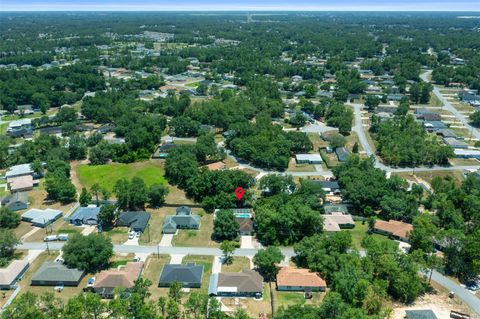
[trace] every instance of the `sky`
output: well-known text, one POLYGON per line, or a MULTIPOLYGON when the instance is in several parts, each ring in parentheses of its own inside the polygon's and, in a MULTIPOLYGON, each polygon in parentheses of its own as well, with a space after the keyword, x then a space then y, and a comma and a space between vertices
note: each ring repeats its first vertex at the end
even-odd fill
POLYGON ((221 0, 96 0, 0 0, 0 11, 480 11, 480 0, 309 0, 235 0, 231 1, 221 0))

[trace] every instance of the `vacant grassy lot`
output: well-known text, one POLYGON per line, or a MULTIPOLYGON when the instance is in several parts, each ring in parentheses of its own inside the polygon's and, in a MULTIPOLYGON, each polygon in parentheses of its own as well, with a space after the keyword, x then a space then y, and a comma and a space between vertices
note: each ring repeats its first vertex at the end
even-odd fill
POLYGON ((117 181, 122 178, 130 179, 134 177, 139 177, 143 179, 147 186, 158 183, 165 183, 166 181, 163 175, 163 162, 156 160, 150 160, 148 161, 128 164, 114 163, 103 165, 91 166, 93 165, 79 165, 77 169, 77 175, 82 185, 88 189, 90 189, 92 185, 96 183, 105 188, 111 191, 116 182, 117 181))
POLYGON ((196 214, 203 215, 201 219, 200 228, 199 230, 179 230, 177 234, 173 239, 173 246, 194 247, 194 246, 209 247, 217 247, 220 245, 211 239, 212 234, 213 230, 213 214, 207 214, 201 209, 194 208, 192 213, 196 214))
POLYGON ((121 244, 125 243, 128 239, 128 227, 115 227, 110 230, 104 232, 102 233, 111 238, 113 244, 121 244))
MULTIPOLYGON (((312 299, 305 300, 303 292, 288 292, 273 290, 273 294, 275 302, 276 309, 283 307, 287 307, 296 304, 300 304, 319 305, 325 296, 325 292, 317 292, 313 293, 312 299)), ((276 284, 272 284, 273 286, 276 284)))
POLYGON ((239 272, 243 270, 244 269, 250 269, 250 260, 246 257, 234 257, 233 260, 232 264, 229 265, 225 264, 222 265, 222 272, 239 272))
MULTIPOLYGON (((202 283, 201 287, 198 291, 202 293, 207 293, 208 291, 208 286, 210 277, 212 273, 212 269, 213 257, 211 256, 202 256, 188 255, 183 258, 182 263, 182 264, 195 263, 199 265, 203 265, 204 266, 204 270, 202 279, 202 283)), ((197 289, 192 289, 192 291, 196 291, 197 289)))
POLYGON ((146 261, 142 277, 151 281, 152 285, 150 286, 149 290, 151 294, 151 300, 157 301, 160 296, 168 296, 168 288, 159 288, 158 286, 160 275, 162 271, 164 265, 170 263, 170 256, 166 255, 160 255, 159 257, 156 255, 151 255, 146 261))

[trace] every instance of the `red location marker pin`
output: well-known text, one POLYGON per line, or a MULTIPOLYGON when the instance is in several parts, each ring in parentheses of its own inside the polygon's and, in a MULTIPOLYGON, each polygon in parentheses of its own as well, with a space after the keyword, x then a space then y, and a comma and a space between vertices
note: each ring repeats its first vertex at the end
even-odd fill
POLYGON ((245 192, 243 188, 241 187, 237 187, 234 192, 236 196, 239 201, 241 200, 245 192))

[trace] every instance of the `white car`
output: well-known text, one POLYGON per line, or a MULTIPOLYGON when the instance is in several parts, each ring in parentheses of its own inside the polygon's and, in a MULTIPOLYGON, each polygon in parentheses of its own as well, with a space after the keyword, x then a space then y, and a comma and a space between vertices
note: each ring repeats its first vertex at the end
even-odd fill
POLYGON ((134 239, 136 235, 135 232, 130 232, 128 236, 128 239, 134 239))
POLYGON ((136 232, 136 238, 139 238, 141 234, 141 232, 136 232))

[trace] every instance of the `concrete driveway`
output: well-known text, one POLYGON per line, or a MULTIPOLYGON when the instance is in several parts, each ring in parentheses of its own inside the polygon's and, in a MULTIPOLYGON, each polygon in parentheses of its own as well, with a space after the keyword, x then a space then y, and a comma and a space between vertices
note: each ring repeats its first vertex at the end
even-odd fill
POLYGON ((244 235, 242 236, 241 237, 241 243, 240 248, 248 248, 252 249, 255 248, 254 245, 254 240, 253 236, 248 236, 244 235))
POLYGON ((170 262, 170 264, 181 264, 183 259, 185 255, 181 254, 171 254, 170 257, 171 257, 170 262))
POLYGON ((172 242, 174 234, 163 234, 163 235, 159 244, 160 247, 170 247, 172 246, 172 242))

